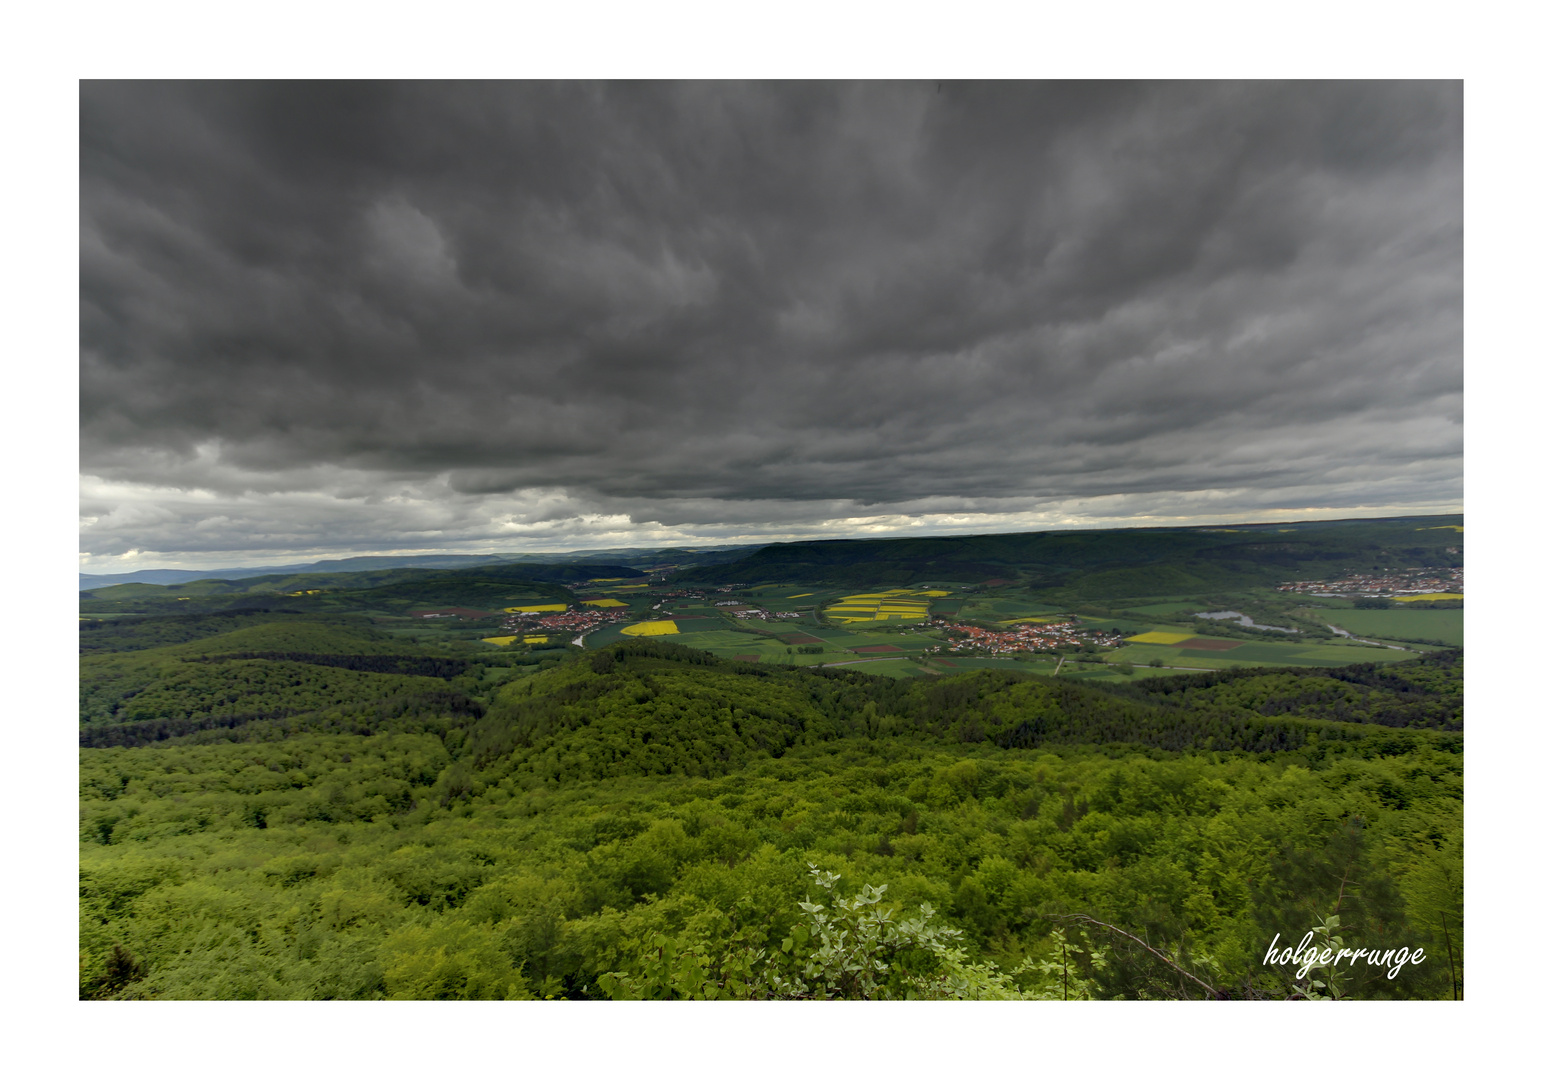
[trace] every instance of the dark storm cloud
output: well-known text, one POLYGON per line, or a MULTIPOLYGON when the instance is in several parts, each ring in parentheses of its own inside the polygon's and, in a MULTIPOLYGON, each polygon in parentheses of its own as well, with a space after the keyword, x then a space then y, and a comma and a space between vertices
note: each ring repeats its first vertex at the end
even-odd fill
POLYGON ((755 535, 812 534, 860 519, 957 514, 963 523, 1057 521, 1055 508, 1104 498, 1114 518, 1181 512, 1186 493, 1223 516, 1271 508, 1450 506, 1461 502, 1461 92, 1459 83, 1123 84, 223 84, 85 83, 82 90, 82 460, 86 551, 292 549, 332 542, 381 547, 623 535, 643 523, 755 535))

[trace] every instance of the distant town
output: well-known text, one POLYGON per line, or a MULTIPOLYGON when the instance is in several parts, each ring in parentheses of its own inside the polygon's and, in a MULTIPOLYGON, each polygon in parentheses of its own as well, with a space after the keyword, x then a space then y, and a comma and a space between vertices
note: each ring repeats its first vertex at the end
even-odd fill
POLYGON ((1404 596, 1463 592, 1463 568, 1422 567, 1399 570, 1388 570, 1371 574, 1356 574, 1329 581, 1300 581, 1287 583, 1277 586, 1278 591, 1300 593, 1317 596, 1404 596))

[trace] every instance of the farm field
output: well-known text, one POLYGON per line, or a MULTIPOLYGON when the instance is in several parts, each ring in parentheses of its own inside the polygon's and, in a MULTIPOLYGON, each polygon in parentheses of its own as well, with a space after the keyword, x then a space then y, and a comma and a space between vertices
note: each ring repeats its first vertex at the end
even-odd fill
POLYGON ((731 651, 741 653, 773 649, 785 653, 787 646, 784 642, 770 637, 716 627, 712 629, 696 630, 685 629, 674 639, 672 643, 709 651, 731 651))
POLYGON ((1148 668, 1135 667, 1129 675, 1106 666, 1102 667, 1093 665, 1072 667, 1068 665, 1060 672, 1060 677, 1074 681, 1106 685, 1128 683, 1151 677, 1157 672, 1148 668))
POLYGON ((1084 615, 1077 615, 1079 624, 1087 628, 1095 630, 1113 631, 1118 630, 1122 635, 1129 636, 1150 632, 1166 630, 1173 631, 1178 628, 1165 625, 1154 619, 1136 620, 1122 616, 1118 618, 1099 617, 1084 615))
POLYGON ((668 620, 651 620, 623 626, 620 633, 631 636, 656 636, 677 635, 679 631, 675 622, 668 620))
POLYGON ((598 649, 617 642, 635 640, 632 636, 622 634, 622 624, 611 624, 591 631, 584 635, 584 648, 589 649, 598 649))
POLYGON ((1056 661, 1040 659, 1021 661, 1012 658, 931 654, 922 662, 934 671, 950 674, 958 674, 985 670, 1012 671, 1048 675, 1055 669, 1056 661))
POLYGON ((1196 636, 1192 632, 1167 630, 1154 630, 1131 636, 1128 641, 1141 644, 1174 645, 1196 636))
POLYGON ((1463 610, 1393 608, 1386 610, 1346 610, 1334 612, 1325 620, 1357 635, 1382 638, 1435 641, 1458 646, 1463 644, 1463 610))
MULTIPOLYGON (((1043 603, 1022 587, 971 595, 981 586, 895 588, 853 585, 843 589, 787 581, 692 599, 658 600, 667 589, 615 582, 591 583, 586 605, 620 611, 629 600, 635 622, 598 628, 585 636, 586 650, 651 636, 727 658, 803 667, 824 664, 901 678, 994 669, 1049 674, 1056 670, 1055 658, 1024 661, 1009 658, 924 653, 942 638, 936 631, 907 630, 933 614, 983 625, 1009 626, 1069 614, 1067 603, 1043 603), (786 620, 736 619, 718 605, 724 599, 777 611, 806 608, 803 618, 786 620), (799 653, 798 647, 824 646, 821 653, 799 653), (814 618, 814 606, 820 605, 823 618, 814 618)), ((1080 681, 1120 683, 1159 674, 1152 661, 1174 670, 1213 670, 1257 666, 1340 666, 1366 662, 1393 663, 1414 654, 1343 642, 1246 640, 1205 633, 1195 625, 1166 623, 1165 618, 1217 605, 1224 593, 1205 597, 1170 592, 1126 608, 1116 599, 1083 615, 1074 603, 1069 608, 1084 630, 1119 631, 1128 644, 1100 656, 1108 665, 1063 664, 1060 677, 1080 681), (1114 669, 1121 662, 1136 666, 1128 677, 1114 669)), ((1360 636, 1461 644, 1461 612, 1406 609, 1370 610, 1307 603, 1296 619, 1321 618, 1360 636)), ((1256 619, 1279 618, 1268 605, 1281 600, 1270 591, 1259 589, 1237 594, 1230 605, 1261 608, 1256 619)), ((548 607, 553 601, 534 599, 516 607, 548 607)))
POLYGON ((882 675, 894 678, 907 678, 930 673, 918 661, 907 658, 893 658, 865 659, 851 658, 833 662, 846 671, 859 671, 865 674, 882 675))
POLYGON ((1128 644, 1107 654, 1106 659, 1113 663, 1126 662, 1145 666, 1156 660, 1169 667, 1218 670, 1226 668, 1268 665, 1287 666, 1341 666, 1366 662, 1387 663, 1410 658, 1416 654, 1365 646, 1297 643, 1249 642, 1227 651, 1179 648, 1171 645, 1147 644, 1128 644))
POLYGON ((725 658, 741 658, 752 655, 760 662, 814 666, 835 656, 845 659, 857 659, 855 655, 835 650, 828 645, 822 654, 798 653, 796 644, 790 654, 788 644, 771 636, 746 633, 723 629, 702 631, 688 631, 668 639, 672 643, 709 652, 725 658))
POLYGON ((1185 600, 1151 604, 1125 609, 1129 611, 1145 615, 1158 616, 1169 615, 1184 611, 1194 610, 1197 606, 1195 601, 1185 600))
POLYGON ((928 616, 929 599, 946 597, 944 590, 923 590, 893 589, 880 592, 855 593, 842 596, 824 608, 824 618, 844 624, 923 620, 928 616))

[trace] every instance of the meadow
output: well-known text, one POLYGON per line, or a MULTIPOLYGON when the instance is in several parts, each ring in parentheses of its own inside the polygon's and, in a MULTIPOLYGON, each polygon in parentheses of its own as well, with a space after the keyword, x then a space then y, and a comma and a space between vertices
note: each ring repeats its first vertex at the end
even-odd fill
POLYGON ((1411 641, 1429 641, 1458 646, 1463 645, 1463 611, 1459 609, 1417 609, 1395 607, 1385 610, 1364 610, 1356 609, 1336 611, 1326 620, 1359 636, 1411 641))

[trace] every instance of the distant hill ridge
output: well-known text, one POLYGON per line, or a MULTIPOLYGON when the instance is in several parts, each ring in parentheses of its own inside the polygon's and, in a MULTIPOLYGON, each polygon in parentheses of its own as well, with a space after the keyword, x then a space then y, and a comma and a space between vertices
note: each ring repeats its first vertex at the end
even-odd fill
POLYGON ((647 549, 621 548, 549 553, 500 553, 461 555, 389 556, 359 556, 283 565, 202 570, 159 568, 116 574, 79 574, 80 591, 124 584, 174 585, 203 580, 235 580, 263 576, 315 573, 334 573, 394 569, 464 569, 509 563, 550 565, 605 564, 647 564, 660 561, 706 565, 741 558, 755 550, 757 545, 724 547, 647 549))
POLYGON ((794 581, 849 585, 909 585, 930 581, 980 583, 1002 578, 1036 588, 1048 602, 1164 594, 1194 589, 1266 585, 1285 580, 1385 567, 1462 565, 1462 534, 1434 530, 1463 521, 1461 514, 1436 516, 1181 527, 1163 527, 809 541, 767 545, 734 562, 684 569, 680 579, 706 584, 794 581))

